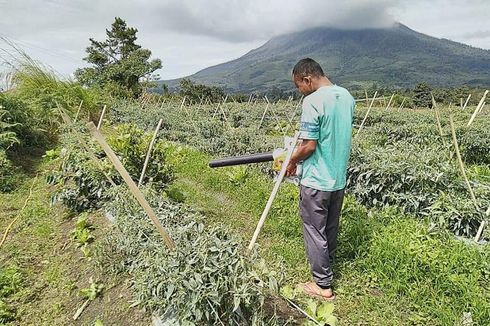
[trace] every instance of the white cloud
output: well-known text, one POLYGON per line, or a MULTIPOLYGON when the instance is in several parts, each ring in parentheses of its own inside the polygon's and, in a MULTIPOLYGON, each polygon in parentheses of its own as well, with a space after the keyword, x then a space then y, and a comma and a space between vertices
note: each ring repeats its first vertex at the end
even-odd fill
POLYGON ((467 0, 464 5, 455 0, 415 1, 393 0, 352 0, 348 1, 316 0, 295 1, 291 0, 272 0, 268 1, 246 0, 179 0, 106 0, 102 1, 88 0, 0 0, 0 35, 18 42, 29 54, 53 67, 63 74, 68 75, 83 64, 84 51, 90 37, 101 40, 105 38, 105 29, 109 28, 116 15, 126 20, 129 26, 137 27, 139 41, 143 46, 152 50, 154 56, 162 59, 164 67, 160 73, 163 79, 175 78, 190 74, 211 65, 234 59, 263 43, 273 36, 312 27, 325 26, 347 28, 384 27, 397 20, 418 31, 431 35, 448 38, 485 48, 490 48, 490 39, 487 34, 490 0, 467 0))

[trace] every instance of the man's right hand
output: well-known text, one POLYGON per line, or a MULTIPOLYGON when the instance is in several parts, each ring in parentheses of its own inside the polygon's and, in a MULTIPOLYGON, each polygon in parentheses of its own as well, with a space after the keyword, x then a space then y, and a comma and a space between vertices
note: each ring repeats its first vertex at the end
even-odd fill
POLYGON ((292 161, 291 160, 287 167, 286 172, 286 176, 288 177, 295 176, 296 174, 297 167, 297 163, 292 161))

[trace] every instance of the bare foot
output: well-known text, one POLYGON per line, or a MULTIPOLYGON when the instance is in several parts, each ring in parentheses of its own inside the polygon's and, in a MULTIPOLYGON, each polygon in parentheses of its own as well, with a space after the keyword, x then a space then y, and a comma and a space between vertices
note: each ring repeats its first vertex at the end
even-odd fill
POLYGON ((329 301, 335 299, 335 296, 331 288, 327 289, 323 289, 319 287, 316 283, 312 282, 306 282, 308 283, 301 284, 301 286, 304 292, 309 295, 317 298, 321 300, 329 301))

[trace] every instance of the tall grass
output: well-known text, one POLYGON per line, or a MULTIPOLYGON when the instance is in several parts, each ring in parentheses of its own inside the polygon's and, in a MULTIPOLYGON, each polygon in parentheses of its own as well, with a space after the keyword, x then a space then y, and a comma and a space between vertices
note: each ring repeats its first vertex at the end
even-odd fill
POLYGON ((70 113, 74 116, 81 102, 82 103, 81 114, 89 114, 101 108, 104 98, 101 91, 93 88, 84 88, 77 82, 59 75, 51 68, 40 63, 32 58, 20 48, 10 41, 3 39, 5 47, 0 49, 0 53, 4 54, 2 57, 7 65, 9 66, 12 74, 12 88, 9 94, 24 102, 29 109, 30 113, 29 122, 43 128, 49 132, 55 132, 59 121, 58 108, 61 108, 70 113))

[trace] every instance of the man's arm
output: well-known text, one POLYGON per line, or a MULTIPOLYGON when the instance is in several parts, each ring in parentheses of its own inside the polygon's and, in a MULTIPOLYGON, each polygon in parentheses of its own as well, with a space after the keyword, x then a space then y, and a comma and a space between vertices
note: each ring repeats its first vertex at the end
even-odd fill
POLYGON ((296 174, 297 163, 306 159, 316 150, 317 140, 304 139, 294 152, 290 160, 286 173, 287 176, 291 176, 296 174))

